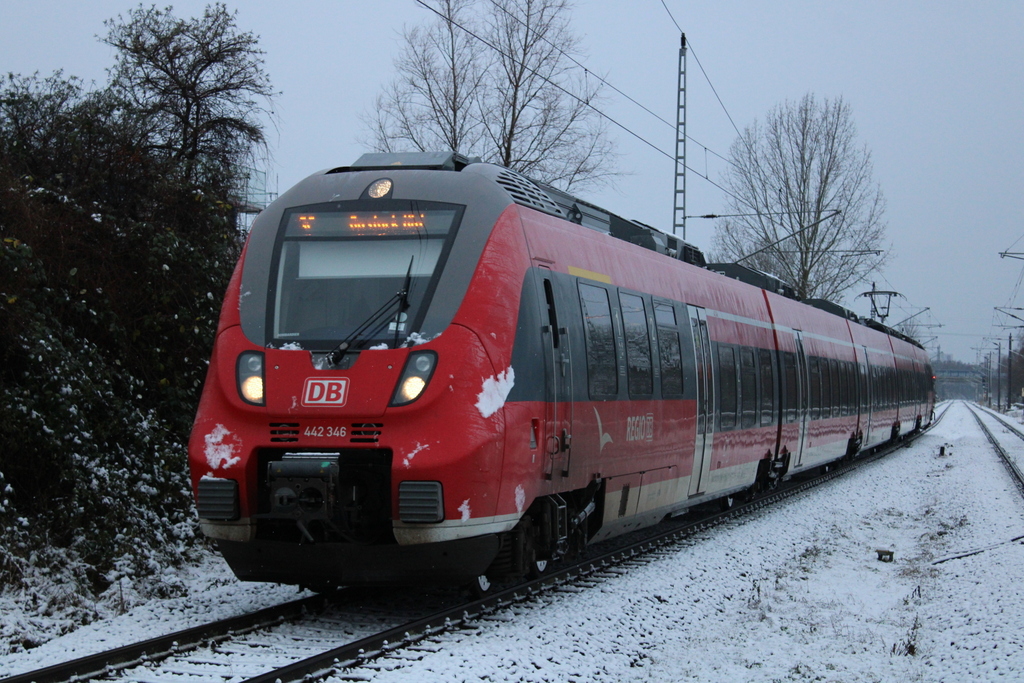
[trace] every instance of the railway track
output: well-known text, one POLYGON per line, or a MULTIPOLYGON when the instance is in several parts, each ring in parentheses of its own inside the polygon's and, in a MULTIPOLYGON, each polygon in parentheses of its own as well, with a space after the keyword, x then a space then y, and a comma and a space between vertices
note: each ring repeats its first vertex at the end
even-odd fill
MULTIPOLYGON (((494 591, 482 599, 466 602, 455 589, 370 591, 349 589, 330 596, 320 595, 250 614, 201 626, 129 646, 3 679, 0 683, 54 682, 116 679, 157 683, 167 681, 243 680, 247 683, 266 683, 321 679, 332 674, 349 673, 384 657, 405 656, 417 649, 431 649, 430 641, 445 631, 476 627, 477 622, 513 604, 533 600, 542 593, 561 590, 577 591, 621 573, 623 563, 649 562, 674 551, 693 537, 714 527, 754 513, 866 465, 906 445, 920 433, 811 478, 790 481, 780 489, 724 511, 693 519, 690 514, 592 549, 593 556, 565 566, 554 568, 538 579, 494 591)), ((931 425, 940 422, 948 406, 931 425)))
POLYGON ((975 405, 968 404, 969 409, 980 427, 1001 459, 1009 474, 1020 491, 1024 496, 1024 472, 1022 468, 1024 464, 1024 433, 1016 426, 1006 421, 1002 416, 975 405), (1017 437, 1020 443, 1014 442, 1013 446, 1007 448, 985 422, 987 418, 999 424, 1007 434, 1017 437))

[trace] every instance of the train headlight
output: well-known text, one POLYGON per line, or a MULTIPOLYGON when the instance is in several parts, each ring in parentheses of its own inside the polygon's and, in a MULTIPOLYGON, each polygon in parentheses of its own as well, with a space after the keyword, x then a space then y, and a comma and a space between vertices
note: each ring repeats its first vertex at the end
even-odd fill
POLYGON ((437 363, 437 354, 432 351, 418 351, 410 354, 391 401, 391 406, 398 406, 405 405, 414 401, 423 393, 433 373, 437 363))
POLYGON ((367 192, 368 196, 375 199, 383 198, 390 194, 393 188, 393 184, 391 180, 386 178, 382 178, 374 182, 368 187, 367 192))
POLYGON ((249 351, 239 355, 236 367, 237 386, 239 394, 243 401, 252 405, 265 405, 264 379, 264 354, 260 352, 253 352, 249 351))
POLYGON ((410 376, 400 385, 398 400, 401 402, 410 402, 416 399, 422 392, 426 385, 425 381, 421 377, 415 376, 410 376))

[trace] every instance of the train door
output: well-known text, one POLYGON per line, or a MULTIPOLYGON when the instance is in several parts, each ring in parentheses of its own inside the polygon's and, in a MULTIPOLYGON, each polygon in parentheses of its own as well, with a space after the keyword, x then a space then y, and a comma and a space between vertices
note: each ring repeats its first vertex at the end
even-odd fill
POLYGON ((696 379, 696 433, 693 464, 688 493, 692 496, 706 491, 711 462, 714 422, 713 408, 714 404, 714 391, 712 355, 705 310, 694 306, 687 306, 695 355, 696 379))
MULTIPOLYGON (((545 372, 545 427, 544 431, 545 451, 548 458, 546 474, 549 479, 559 476, 566 478, 569 474, 572 434, 573 403, 572 380, 573 376, 570 340, 567 328, 559 319, 558 299, 550 272, 542 269, 543 306, 546 313, 546 324, 542 326, 545 372)), ((562 311, 568 310, 562 305, 562 311)))
POLYGON ((805 353, 802 337, 802 331, 794 330, 796 352, 797 386, 797 419, 799 426, 799 435, 795 458, 795 467, 802 467, 802 458, 808 432, 810 411, 808 410, 809 402, 809 380, 808 363, 805 353))

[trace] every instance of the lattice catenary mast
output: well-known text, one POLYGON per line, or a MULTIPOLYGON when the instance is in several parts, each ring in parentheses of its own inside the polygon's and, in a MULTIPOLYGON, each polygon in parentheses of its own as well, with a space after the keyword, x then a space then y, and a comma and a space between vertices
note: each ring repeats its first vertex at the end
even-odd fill
POLYGON ((681 230, 681 239, 686 240, 685 220, 686 216, 686 179, 685 175, 686 167, 686 44, 685 33, 682 33, 679 54, 679 68, 677 102, 676 142, 675 153, 676 157, 675 168, 674 208, 673 225, 673 235, 677 234, 677 228, 681 230))

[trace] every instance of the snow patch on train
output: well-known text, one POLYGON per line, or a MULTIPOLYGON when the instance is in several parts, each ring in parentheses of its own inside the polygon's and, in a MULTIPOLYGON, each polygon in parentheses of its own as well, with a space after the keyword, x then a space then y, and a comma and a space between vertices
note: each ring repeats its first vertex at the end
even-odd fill
POLYGON ((432 336, 426 336, 418 332, 412 332, 406 339, 402 346, 405 347, 409 347, 424 344, 440 336, 440 334, 436 334, 432 336))
POLYGON ((469 499, 465 499, 458 509, 461 514, 461 521, 465 522, 469 520, 471 515, 471 509, 469 503, 469 499))
POLYGON ((403 466, 407 468, 411 468, 412 461, 417 454, 424 450, 429 449, 429 444, 422 444, 417 442, 416 446, 411 452, 407 454, 403 460, 403 466))
POLYGON ((217 424, 212 431, 204 437, 205 445, 205 455, 208 463, 213 470, 232 467, 240 461, 240 456, 233 456, 238 448, 238 443, 225 443, 225 439, 234 435, 221 424, 217 424))
POLYGON ((516 486, 515 493, 515 502, 518 514, 522 514, 525 504, 526 497, 525 490, 521 484, 516 486))
POLYGON ((484 418, 488 418, 502 408, 508 395, 513 387, 515 374, 511 366, 504 372, 499 374, 495 377, 490 377, 484 380, 482 390, 478 396, 476 407, 484 418))

